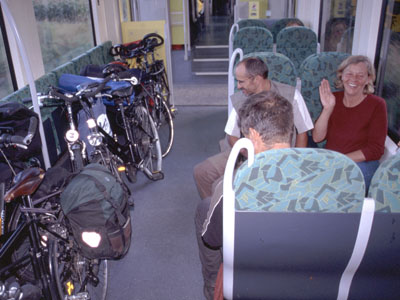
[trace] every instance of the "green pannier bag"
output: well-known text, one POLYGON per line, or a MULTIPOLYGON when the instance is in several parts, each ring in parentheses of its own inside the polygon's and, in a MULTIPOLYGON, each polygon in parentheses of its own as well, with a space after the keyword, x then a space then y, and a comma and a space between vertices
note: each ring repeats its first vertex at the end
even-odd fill
POLYGON ((84 167, 82 171, 73 178, 62 193, 60 198, 62 209, 72 229, 73 235, 84 256, 91 259, 116 259, 120 258, 126 254, 129 248, 131 240, 131 223, 129 207, 127 202, 128 194, 126 190, 115 177, 106 167, 96 163, 92 163, 84 167))

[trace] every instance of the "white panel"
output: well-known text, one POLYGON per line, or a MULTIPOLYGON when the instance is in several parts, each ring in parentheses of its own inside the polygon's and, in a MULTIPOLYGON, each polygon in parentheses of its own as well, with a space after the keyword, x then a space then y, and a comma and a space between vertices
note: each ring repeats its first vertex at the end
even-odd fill
POLYGON ((372 62, 374 62, 375 57, 379 26, 380 18, 381 16, 382 0, 377 0, 373 1, 369 0, 358 0, 357 4, 355 26, 352 54, 355 55, 364 55, 369 57, 372 62))
POLYGON ((297 2, 296 17, 300 19, 305 25, 307 27, 311 29, 317 34, 318 34, 319 24, 319 22, 320 0, 298 0, 297 2))
POLYGON ((139 11, 139 17, 141 21, 163 20, 165 20, 165 16, 166 2, 168 0, 140 0, 138 1, 139 11))

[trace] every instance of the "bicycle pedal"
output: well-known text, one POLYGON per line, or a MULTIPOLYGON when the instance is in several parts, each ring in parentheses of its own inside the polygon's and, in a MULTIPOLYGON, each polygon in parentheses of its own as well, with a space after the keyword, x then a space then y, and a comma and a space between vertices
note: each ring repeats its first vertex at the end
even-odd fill
POLYGON ((161 172, 152 173, 152 180, 156 181, 164 179, 164 175, 163 172, 159 171, 161 172))

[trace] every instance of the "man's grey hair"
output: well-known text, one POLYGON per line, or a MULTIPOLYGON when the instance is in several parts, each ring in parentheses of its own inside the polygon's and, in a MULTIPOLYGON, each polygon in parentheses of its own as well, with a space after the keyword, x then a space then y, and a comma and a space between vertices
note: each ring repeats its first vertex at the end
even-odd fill
POLYGON ((258 132, 266 146, 272 146, 277 143, 291 143, 292 138, 294 131, 293 108, 291 103, 285 98, 275 92, 269 91, 248 96, 247 100, 242 105, 238 113, 240 130, 245 136, 249 136, 249 129, 252 128, 258 132))

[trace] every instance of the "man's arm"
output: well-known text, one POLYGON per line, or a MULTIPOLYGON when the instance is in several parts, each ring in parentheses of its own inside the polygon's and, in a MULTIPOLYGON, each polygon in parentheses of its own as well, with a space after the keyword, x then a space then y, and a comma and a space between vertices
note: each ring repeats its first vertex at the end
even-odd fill
POLYGON ((313 129, 313 123, 306 105, 304 99, 301 94, 297 89, 294 96, 293 106, 294 124, 298 133, 296 136, 296 140, 295 147, 307 147, 308 143, 308 136, 307 132, 313 129))
POLYGON ((227 134, 227 139, 230 146, 233 147, 233 146, 239 138, 238 137, 227 134))
POLYGON ((308 141, 308 137, 307 132, 304 132, 296 135, 296 140, 295 147, 307 147, 308 141))

